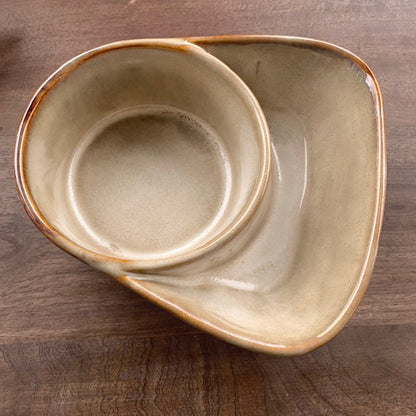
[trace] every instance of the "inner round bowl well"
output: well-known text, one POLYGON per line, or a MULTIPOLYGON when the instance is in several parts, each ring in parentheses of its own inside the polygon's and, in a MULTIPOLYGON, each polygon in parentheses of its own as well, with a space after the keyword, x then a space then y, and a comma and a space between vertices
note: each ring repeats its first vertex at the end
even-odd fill
POLYGON ((255 213, 267 185, 270 160, 270 139, 264 116, 254 96, 238 76, 218 60, 200 48, 183 41, 152 41, 120 42, 95 49, 71 60, 50 77, 36 94, 23 119, 19 133, 16 157, 16 176, 21 196, 30 216, 45 234, 64 249, 87 260, 109 259, 134 262, 140 267, 170 266, 194 259, 233 237, 255 213))

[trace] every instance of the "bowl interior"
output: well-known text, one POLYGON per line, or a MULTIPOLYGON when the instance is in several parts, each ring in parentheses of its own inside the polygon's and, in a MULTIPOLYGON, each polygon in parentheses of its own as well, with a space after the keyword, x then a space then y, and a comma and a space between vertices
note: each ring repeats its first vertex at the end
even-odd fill
POLYGON ((269 205, 262 203, 261 210, 266 210, 267 221, 261 224, 251 223, 243 232, 251 232, 250 242, 240 253, 218 269, 196 275, 192 274, 181 279, 169 274, 152 281, 126 277, 122 282, 185 319, 229 341, 257 350, 283 354, 293 354, 309 351, 328 341, 344 326, 360 302, 369 280, 374 262, 381 225, 384 199, 384 143, 381 100, 376 81, 364 64, 347 52, 318 41, 292 38, 244 37, 199 40, 202 45, 230 66, 247 84, 256 95, 266 115, 272 138, 274 160, 268 189, 265 198, 269 198, 269 205))
POLYGON ((96 253, 122 259, 147 260, 168 258, 202 246, 222 233, 247 209, 264 171, 264 134, 255 109, 256 105, 242 81, 221 63, 198 47, 179 48, 136 44, 129 47, 106 49, 76 58, 61 69, 46 86, 47 90, 31 119, 24 157, 24 167, 29 191, 40 213, 53 228, 73 242, 96 253))

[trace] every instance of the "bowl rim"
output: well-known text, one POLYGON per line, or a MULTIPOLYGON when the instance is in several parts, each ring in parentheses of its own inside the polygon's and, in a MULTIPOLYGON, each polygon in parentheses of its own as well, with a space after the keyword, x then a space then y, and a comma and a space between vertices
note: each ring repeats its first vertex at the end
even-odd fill
POLYGON ((133 271, 139 273, 155 272, 189 264, 207 255, 216 249, 222 246, 235 237, 255 215, 262 201, 268 185, 271 166, 271 142, 270 133, 264 113, 256 97, 242 79, 224 63, 201 47, 183 38, 166 38, 162 39, 136 39, 120 41, 102 45, 75 56, 66 62, 48 77, 36 91, 22 117, 18 130, 15 151, 15 178, 19 196, 28 215, 40 231, 55 244, 70 254, 86 262, 104 270, 114 270, 116 265, 117 269, 133 271), (128 49, 152 49, 167 50, 190 54, 206 62, 212 70, 217 72, 229 82, 243 98, 245 103, 257 121, 260 145, 260 163, 254 186, 242 208, 227 227, 204 242, 181 253, 154 259, 128 259, 107 255, 87 248, 69 238, 52 225, 41 212, 31 192, 26 173, 26 148, 32 123, 36 115, 48 93, 76 69, 91 59, 115 51, 128 49))

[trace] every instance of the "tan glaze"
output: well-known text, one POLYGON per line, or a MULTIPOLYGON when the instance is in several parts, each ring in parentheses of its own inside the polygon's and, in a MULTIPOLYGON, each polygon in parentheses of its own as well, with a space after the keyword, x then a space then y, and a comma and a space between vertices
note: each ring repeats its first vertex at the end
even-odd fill
POLYGON ((378 83, 369 69, 359 58, 344 49, 319 41, 288 37, 239 36, 193 39, 232 68, 252 89, 266 114, 273 139, 274 163, 266 199, 260 210, 268 210, 268 221, 254 220, 244 232, 252 232, 253 242, 219 268, 187 278, 180 276, 147 276, 148 281, 125 277, 121 279, 124 284, 191 323, 235 344, 259 351, 285 355, 305 353, 327 342, 341 330, 358 306, 369 282, 377 250, 384 206, 385 180, 385 145, 382 100, 378 83))
POLYGON ((376 80, 366 65, 354 55, 336 46, 313 40, 287 37, 239 36, 192 39, 228 65, 247 83, 257 97, 267 117, 273 140, 274 159, 269 187, 259 213, 243 232, 252 243, 240 246, 237 238, 225 247, 234 246, 233 256, 224 256, 222 265, 207 272, 192 273, 184 268, 174 273, 123 276, 117 280, 194 325, 235 344, 259 351, 286 355, 303 353, 315 349, 329 340, 345 325, 358 305, 368 284, 376 254, 384 204, 385 180, 385 145, 381 94, 376 80))
MULTIPOLYGON (((268 181, 270 166, 270 137, 264 115, 256 99, 239 77, 220 61, 197 46, 181 39, 160 40, 149 40, 120 42, 100 47, 74 58, 52 75, 36 94, 21 123, 16 152, 16 172, 19 189, 28 213, 56 244, 85 261, 111 274, 119 275, 129 272, 151 272, 193 262, 211 253, 236 236, 255 213, 263 197, 268 181)), ((204 259, 207 266, 212 260, 204 259)))

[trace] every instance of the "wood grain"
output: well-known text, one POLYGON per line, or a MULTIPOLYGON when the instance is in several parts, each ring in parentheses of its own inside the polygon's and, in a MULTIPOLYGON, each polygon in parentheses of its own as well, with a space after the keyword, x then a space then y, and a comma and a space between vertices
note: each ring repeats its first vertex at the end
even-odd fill
POLYGON ((116 1, 0 0, 0 388, 0 415, 200 415, 416 415, 416 96, 414 92, 416 81, 416 8, 413 0, 323 1, 301 0, 294 1, 196 0, 172 1, 134 0, 116 1), (388 183, 385 219, 374 274, 365 298, 349 325, 329 344, 310 354, 294 358, 278 358, 246 351, 217 340, 185 324, 53 246, 33 226, 18 201, 13 178, 13 150, 18 122, 33 92, 50 73, 69 58, 89 48, 120 39, 154 37, 194 36, 238 33, 281 34, 313 37, 335 43, 354 51, 369 64, 380 82, 385 102, 388 164, 388 183))

